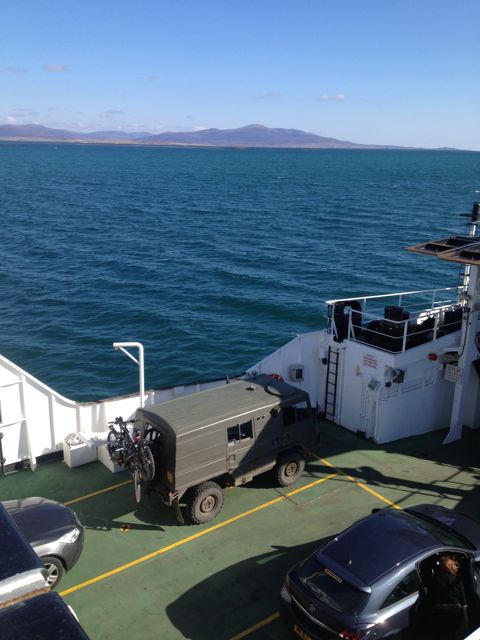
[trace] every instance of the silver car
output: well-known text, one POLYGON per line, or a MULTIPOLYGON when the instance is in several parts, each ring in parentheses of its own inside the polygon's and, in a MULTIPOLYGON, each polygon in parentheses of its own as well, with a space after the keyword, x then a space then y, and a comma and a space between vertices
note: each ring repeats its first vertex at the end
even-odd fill
POLYGON ((46 568, 47 572, 47 582, 51 588, 56 587, 66 571, 72 568, 80 557, 83 548, 84 538, 84 530, 75 512, 66 506, 54 501, 39 497, 31 497, 19 500, 13 500, 2 502, 3 505, 46 568))
POLYGON ((303 640, 367 640, 409 638, 424 640, 429 632, 433 615, 430 600, 431 582, 441 556, 449 553, 459 560, 461 579, 465 589, 469 622, 473 629, 478 626, 480 614, 480 525, 457 512, 437 505, 424 504, 407 508, 401 511, 393 509, 376 510, 335 537, 289 571, 281 593, 282 610, 294 633, 303 640))

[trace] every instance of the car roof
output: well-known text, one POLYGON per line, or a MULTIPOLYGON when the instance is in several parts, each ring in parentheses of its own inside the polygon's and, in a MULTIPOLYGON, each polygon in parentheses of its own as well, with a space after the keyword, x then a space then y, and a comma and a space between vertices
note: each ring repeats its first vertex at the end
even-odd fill
POLYGON ((77 525, 75 514, 70 508, 60 503, 47 499, 39 497, 32 497, 19 500, 13 500, 2 502, 3 505, 27 539, 31 544, 50 536, 59 536, 62 529, 70 529, 77 525))
POLYGON ((360 588, 364 585, 370 585, 394 568, 416 557, 422 556, 425 552, 442 546, 421 520, 408 512, 391 509, 374 513, 361 520, 332 540, 317 552, 317 559, 338 574, 360 588))

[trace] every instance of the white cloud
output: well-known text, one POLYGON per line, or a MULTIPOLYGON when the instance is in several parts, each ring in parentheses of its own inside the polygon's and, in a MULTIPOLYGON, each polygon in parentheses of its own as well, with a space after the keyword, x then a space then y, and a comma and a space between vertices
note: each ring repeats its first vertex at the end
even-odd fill
POLYGON ((5 71, 14 75, 21 75, 27 73, 27 69, 21 67, 9 66, 8 67, 4 67, 4 71, 5 71))
POLYGON ((32 109, 28 107, 25 107, 21 108, 11 109, 11 115, 21 117, 39 115, 38 111, 32 109))
POLYGON ((42 67, 46 72, 53 73, 60 73, 67 72, 68 70, 68 66, 63 64, 46 64, 42 67))
POLYGON ((12 125, 17 124, 17 120, 16 118, 12 116, 8 116, 6 119, 7 123, 12 125))
POLYGON ((323 95, 318 98, 319 101, 342 101, 346 99, 345 95, 341 93, 337 93, 339 94, 331 95, 323 95))
POLYGON ((249 99, 254 100, 268 100, 277 98, 281 96, 281 93, 276 91, 267 91, 263 92, 260 92, 249 96, 249 99))

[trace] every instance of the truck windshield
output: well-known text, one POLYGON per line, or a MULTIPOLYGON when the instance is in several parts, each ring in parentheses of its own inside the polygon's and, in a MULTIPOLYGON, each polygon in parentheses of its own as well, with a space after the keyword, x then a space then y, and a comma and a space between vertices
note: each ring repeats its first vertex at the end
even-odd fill
POLYGON ((311 417, 311 409, 309 404, 305 401, 289 406, 283 408, 283 417, 284 425, 287 426, 295 423, 299 421, 304 420, 311 417))

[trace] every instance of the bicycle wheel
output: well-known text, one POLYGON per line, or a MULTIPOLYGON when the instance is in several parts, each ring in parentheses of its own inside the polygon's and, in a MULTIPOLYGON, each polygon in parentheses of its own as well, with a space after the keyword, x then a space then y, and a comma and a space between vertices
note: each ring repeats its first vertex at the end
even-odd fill
POLYGON ((109 454, 111 460, 115 463, 119 464, 121 456, 119 450, 119 444, 117 434, 112 431, 110 431, 107 438, 107 450, 109 454))
POLYGON ((142 453, 141 457, 143 470, 143 478, 147 483, 153 480, 155 473, 155 464, 153 455, 151 449, 147 446, 142 447, 142 453))
POLYGON ((142 481, 140 471, 137 467, 133 471, 133 479, 135 499, 137 503, 140 503, 141 499, 142 485, 142 481))

